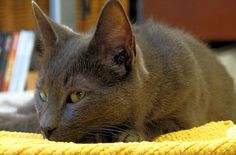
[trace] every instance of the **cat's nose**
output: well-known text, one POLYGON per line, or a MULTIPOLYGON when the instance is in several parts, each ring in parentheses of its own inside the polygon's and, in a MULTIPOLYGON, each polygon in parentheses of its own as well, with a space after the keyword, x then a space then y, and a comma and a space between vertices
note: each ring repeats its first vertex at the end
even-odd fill
POLYGON ((52 133, 56 128, 48 127, 41 127, 41 129, 43 132, 46 138, 49 138, 52 133))

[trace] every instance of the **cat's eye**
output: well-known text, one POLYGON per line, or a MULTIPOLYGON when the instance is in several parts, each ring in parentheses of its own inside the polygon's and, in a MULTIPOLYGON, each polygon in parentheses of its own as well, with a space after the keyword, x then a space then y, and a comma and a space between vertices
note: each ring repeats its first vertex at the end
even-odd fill
POLYGON ((78 102, 86 96, 86 92, 84 91, 77 91, 79 92, 74 92, 69 95, 67 101, 67 103, 74 103, 78 102))
POLYGON ((47 96, 45 92, 41 91, 40 90, 39 95, 40 97, 43 102, 46 102, 47 100, 47 96))

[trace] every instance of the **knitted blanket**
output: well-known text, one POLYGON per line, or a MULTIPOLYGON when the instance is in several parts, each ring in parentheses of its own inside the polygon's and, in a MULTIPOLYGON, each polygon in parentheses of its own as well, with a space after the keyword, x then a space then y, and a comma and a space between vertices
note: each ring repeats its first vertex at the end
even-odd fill
POLYGON ((156 154, 228 154, 236 154, 236 126, 230 121, 222 121, 218 122, 212 122, 205 125, 187 130, 184 130, 167 134, 161 136, 156 138, 154 142, 143 142, 121 143, 123 142, 115 143, 82 144, 68 143, 58 142, 54 142, 43 139, 41 135, 37 134, 27 133, 0 131, 0 154, 15 155, 34 155, 39 154, 41 155, 58 154, 56 155, 63 154, 67 155, 72 154, 78 154, 85 155, 89 154, 112 155, 120 154, 131 155, 139 155, 143 154, 147 155, 156 154))

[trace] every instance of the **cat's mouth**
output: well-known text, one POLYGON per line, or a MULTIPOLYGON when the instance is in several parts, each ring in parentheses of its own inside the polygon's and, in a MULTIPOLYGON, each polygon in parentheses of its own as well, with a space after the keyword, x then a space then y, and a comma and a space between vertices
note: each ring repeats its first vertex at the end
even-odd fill
POLYGON ((130 125, 127 124, 127 123, 124 123, 117 125, 106 128, 100 128, 86 134, 76 139, 75 143, 96 143, 107 142, 105 143, 113 142, 117 142, 120 134, 121 135, 124 132, 130 129, 130 125))

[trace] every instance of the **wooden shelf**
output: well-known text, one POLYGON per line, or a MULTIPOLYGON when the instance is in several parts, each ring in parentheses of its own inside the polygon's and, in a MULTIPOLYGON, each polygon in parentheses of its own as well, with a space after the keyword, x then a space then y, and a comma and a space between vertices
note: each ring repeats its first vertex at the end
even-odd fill
POLYGON ((203 40, 210 41, 225 41, 236 40, 236 0, 143 0, 143 14, 145 19, 152 17, 158 21, 162 21, 169 24, 186 30, 203 40))

